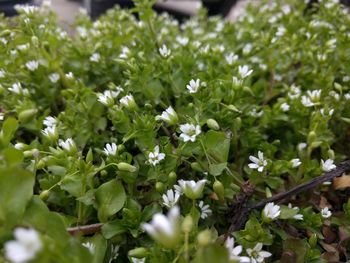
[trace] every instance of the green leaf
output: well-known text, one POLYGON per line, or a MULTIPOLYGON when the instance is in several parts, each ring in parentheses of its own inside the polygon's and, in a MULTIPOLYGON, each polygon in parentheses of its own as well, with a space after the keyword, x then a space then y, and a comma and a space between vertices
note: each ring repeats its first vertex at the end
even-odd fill
POLYGON ((204 141, 207 153, 218 163, 223 163, 227 162, 229 150, 230 148, 230 140, 224 132, 212 131, 213 130, 206 132, 204 141))
POLYGON ((289 251, 293 253, 295 253, 296 259, 295 263, 301 263, 305 262, 305 258, 308 248, 307 242, 304 240, 293 238, 289 238, 283 243, 284 251, 289 251))
POLYGON ((4 157, 6 162, 8 166, 12 166, 20 164, 23 160, 24 156, 22 152, 22 151, 17 150, 16 148, 10 147, 8 148, 6 148, 3 152, 4 157))
POLYGON ((103 262, 105 255, 107 247, 107 242, 105 238, 102 235, 98 234, 93 237, 92 241, 95 246, 94 254, 93 255, 93 259, 92 263, 99 263, 103 262))
POLYGON ((227 162, 223 163, 217 164, 210 164, 209 167, 209 173, 214 176, 218 176, 222 174, 223 170, 227 167, 227 162))
POLYGON ((0 171, 0 207, 1 213, 4 217, 5 223, 11 225, 15 225, 22 217, 25 211, 26 206, 33 194, 33 190, 35 178, 33 174, 28 171, 17 168, 2 168, 0 171))
POLYGON ((3 124, 3 127, 1 132, 0 133, 0 143, 3 147, 4 146, 8 145, 12 138, 18 127, 18 121, 15 119, 11 117, 9 118, 7 118, 3 124))
POLYGON ((115 220, 111 222, 109 222, 107 223, 102 226, 102 232, 103 236, 107 239, 109 239, 115 236, 123 233, 126 231, 126 227, 124 225, 122 220, 115 220))
POLYGON ((291 218, 297 214, 298 213, 298 209, 294 209, 290 208, 287 206, 280 205, 281 213, 279 218, 282 219, 287 219, 291 218))
POLYGON ((115 179, 101 185, 97 190, 95 194, 98 211, 98 217, 101 222, 106 222, 109 217, 115 214, 120 210, 121 210, 126 200, 126 196, 125 191, 122 184, 115 179))
POLYGON ((193 262, 194 263, 214 263, 212 262, 219 263, 229 263, 229 259, 227 249, 217 244, 214 244, 207 247, 198 250, 197 254, 193 262))

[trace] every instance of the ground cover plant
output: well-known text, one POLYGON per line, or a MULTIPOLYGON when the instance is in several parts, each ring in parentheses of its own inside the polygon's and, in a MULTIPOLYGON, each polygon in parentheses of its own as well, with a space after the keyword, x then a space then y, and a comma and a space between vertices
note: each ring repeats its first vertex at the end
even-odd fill
POLYGON ((349 258, 350 219, 349 178, 345 173, 349 170, 350 124, 350 24, 348 10, 336 1, 322 1, 312 4, 295 1, 268 1, 251 8, 233 24, 216 17, 207 18, 204 9, 195 17, 180 23, 166 14, 158 15, 152 11, 152 1, 140 0, 132 11, 115 9, 93 22, 82 12, 76 20, 75 33, 72 37, 59 27, 47 2, 41 8, 18 6, 19 15, 12 18, 0 17, 0 224, 1 262, 239 262, 346 262, 349 258))

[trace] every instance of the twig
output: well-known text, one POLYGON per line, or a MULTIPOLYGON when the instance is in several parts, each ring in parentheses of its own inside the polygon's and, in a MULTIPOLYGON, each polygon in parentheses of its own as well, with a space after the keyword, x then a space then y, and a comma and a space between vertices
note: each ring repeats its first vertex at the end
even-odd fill
MULTIPOLYGON (((290 197, 303 191, 311 189, 327 181, 329 181, 336 177, 340 176, 346 171, 350 170, 350 159, 339 164, 337 168, 318 177, 312 179, 308 182, 297 186, 285 192, 279 193, 271 197, 254 204, 249 204, 249 199, 252 194, 253 193, 249 192, 250 196, 246 194, 243 200, 237 200, 235 204, 231 210, 231 214, 234 215, 232 219, 231 224, 227 233, 226 236, 235 231, 242 229, 248 219, 251 210, 260 208, 264 207, 267 203, 272 202, 277 202, 290 197), (239 201, 244 201, 240 203, 239 201)), ((242 186, 240 195, 245 195, 245 190, 242 186)))
POLYGON ((67 228, 67 232, 72 235, 78 235, 76 234, 87 235, 91 235, 96 233, 100 231, 102 227, 103 224, 101 223, 97 223, 95 224, 79 226, 75 227, 67 228))

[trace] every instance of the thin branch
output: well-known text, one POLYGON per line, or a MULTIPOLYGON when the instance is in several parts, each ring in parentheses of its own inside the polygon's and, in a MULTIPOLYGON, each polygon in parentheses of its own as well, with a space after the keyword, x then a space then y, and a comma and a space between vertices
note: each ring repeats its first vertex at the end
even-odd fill
POLYGON ((103 225, 102 223, 95 223, 97 224, 85 225, 81 226, 73 227, 67 229, 67 232, 72 235, 79 235, 77 234, 84 235, 91 235, 96 233, 100 231, 103 225))

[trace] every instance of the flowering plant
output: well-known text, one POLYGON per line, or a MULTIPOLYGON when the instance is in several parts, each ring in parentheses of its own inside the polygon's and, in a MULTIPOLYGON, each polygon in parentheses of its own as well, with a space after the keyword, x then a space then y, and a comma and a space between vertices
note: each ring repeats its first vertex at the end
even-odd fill
POLYGON ((75 33, 71 37, 59 26, 47 2, 41 7, 18 6, 19 15, 12 18, 0 17, 0 224, 1 262, 105 262, 192 262, 196 263, 223 262, 339 262, 348 260, 350 233, 350 211, 348 162, 341 162, 349 158, 350 88, 349 39, 350 20, 345 8, 335 0, 324 0, 317 4, 290 0, 263 1, 256 6, 252 6, 233 24, 216 17, 207 17, 204 9, 196 16, 181 23, 166 14, 158 15, 152 11, 153 1, 137 0, 131 12, 115 7, 97 20, 92 22, 83 12, 76 18, 75 33))

